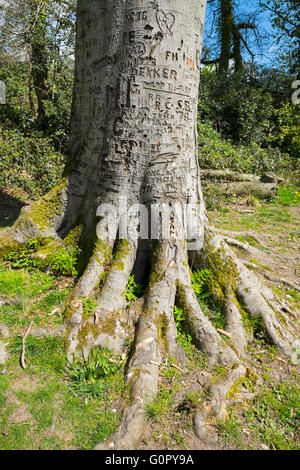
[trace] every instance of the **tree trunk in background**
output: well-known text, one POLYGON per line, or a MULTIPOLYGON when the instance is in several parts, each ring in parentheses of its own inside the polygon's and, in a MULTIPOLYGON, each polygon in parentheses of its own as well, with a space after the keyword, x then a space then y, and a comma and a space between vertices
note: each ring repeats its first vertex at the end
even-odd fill
POLYGON ((232 0, 220 0, 220 21, 221 25, 220 29, 221 39, 221 51, 219 63, 219 72, 227 74, 229 69, 229 63, 231 56, 231 50, 233 27, 233 11, 232 0))
POLYGON ((31 24, 30 47, 31 73, 32 81, 36 95, 38 104, 37 115, 38 120, 42 121, 45 117, 45 108, 44 101, 48 99, 49 94, 48 83, 47 84, 48 78, 49 56, 47 48, 47 39, 46 35, 47 31, 47 7, 46 3, 40 0, 41 1, 35 2, 31 5, 31 24))

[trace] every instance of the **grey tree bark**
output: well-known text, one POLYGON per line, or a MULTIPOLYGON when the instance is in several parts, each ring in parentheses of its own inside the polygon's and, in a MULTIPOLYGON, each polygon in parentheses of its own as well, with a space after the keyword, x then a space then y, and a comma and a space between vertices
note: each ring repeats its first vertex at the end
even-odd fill
POLYGON ((197 155, 197 136, 196 125, 201 49, 206 1, 195 0, 78 0, 75 86, 72 111, 70 155, 61 184, 35 204, 24 210, 12 228, 0 234, 0 253, 24 246, 29 239, 35 238, 40 241, 39 257, 43 259, 58 247, 70 248, 77 243, 83 251, 82 274, 76 284, 65 313, 67 349, 70 357, 79 349, 85 356, 95 345, 107 346, 117 353, 123 352, 129 329, 135 327, 135 338, 126 369, 126 380, 130 398, 119 429, 109 440, 96 448, 128 449, 133 447, 141 435, 145 416, 145 403, 157 393, 160 360, 167 355, 171 355, 184 366, 184 352, 176 340, 177 334, 173 313, 175 303, 183 308, 195 345, 205 353, 212 364, 218 362, 232 368, 227 378, 214 385, 210 399, 195 416, 195 431, 201 439, 209 438, 210 432, 207 421, 209 415, 222 416, 229 388, 246 373, 246 346, 249 341, 243 320, 244 312, 253 317, 260 316, 270 340, 285 354, 291 355, 295 335, 295 313, 252 273, 243 264, 209 225, 202 194, 197 155), (227 342, 201 310, 192 288, 189 267, 189 257, 193 258, 195 266, 207 267, 210 271, 210 290, 222 306, 231 340, 227 342), (131 273, 146 279, 149 273, 148 285, 139 308, 133 315, 124 294, 131 273), (152 210, 151 237, 141 240, 139 234, 141 204, 152 210), (92 296, 98 304, 94 313, 88 317, 84 314, 83 301, 92 296), (131 233, 124 233, 124 221, 127 217, 131 233), (114 207, 119 215, 108 225, 114 207), (183 213, 188 203, 192 208, 185 219, 183 213), (195 230, 184 232, 184 221, 195 230), (122 207, 124 200, 133 211, 122 207))

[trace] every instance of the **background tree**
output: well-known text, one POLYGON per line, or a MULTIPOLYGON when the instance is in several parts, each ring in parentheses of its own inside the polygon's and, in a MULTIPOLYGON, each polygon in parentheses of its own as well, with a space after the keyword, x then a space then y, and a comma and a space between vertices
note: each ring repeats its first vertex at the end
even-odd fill
POLYGON ((284 53, 285 61, 289 66, 292 73, 296 73, 299 78, 300 64, 300 6, 298 0, 285 0, 283 1, 273 0, 268 2, 260 1, 260 7, 270 12, 275 30, 275 37, 278 44, 284 44, 285 51, 284 53))
POLYGON ((2 60, 12 64, 18 61, 22 66, 27 75, 25 82, 28 86, 28 102, 30 110, 30 119, 36 121, 36 125, 40 128, 51 126, 54 108, 56 116, 60 114, 56 108, 57 98, 62 82, 60 78, 63 71, 63 65, 70 71, 71 67, 66 58, 73 53, 74 45, 74 22, 75 2, 65 2, 61 0, 50 1, 42 0, 26 0, 25 2, 17 1, 4 2, 0 7, 1 28, 0 37, 0 49, 2 60))

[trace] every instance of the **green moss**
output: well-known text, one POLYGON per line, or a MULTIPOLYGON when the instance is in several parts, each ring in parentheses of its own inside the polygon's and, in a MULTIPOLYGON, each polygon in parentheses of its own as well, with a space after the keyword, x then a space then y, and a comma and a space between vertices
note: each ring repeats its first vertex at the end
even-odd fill
POLYGON ((110 335, 108 336, 113 336, 115 333, 117 324, 116 321, 116 316, 115 314, 111 314, 111 317, 107 320, 100 326, 99 327, 99 332, 102 333, 110 335))
POLYGON ((231 293, 231 291, 235 289, 239 275, 236 265, 231 258, 227 255, 224 247, 223 246, 217 249, 209 245, 209 236, 207 236, 206 262, 206 266, 210 271, 211 274, 207 281, 209 289, 220 302, 224 303, 228 298, 231 293))
POLYGON ((165 313, 162 313, 159 317, 157 323, 158 339, 160 344, 167 353, 168 350, 168 343, 167 339, 168 325, 168 321, 167 317, 165 313))
POLYGON ((84 348, 86 346, 87 342, 87 336, 92 336, 95 340, 100 333, 99 325, 93 323, 85 322, 85 323, 78 333, 78 346, 79 350, 84 348))
POLYGON ((60 183, 53 189, 30 207, 30 209, 22 212, 20 217, 15 224, 14 227, 16 229, 24 227, 24 225, 33 223, 41 230, 50 225, 54 220, 57 216, 61 215, 63 210, 62 199, 62 195, 63 191, 66 187, 67 183, 67 179, 62 179, 60 183))
POLYGON ((152 259, 153 259, 152 264, 152 269, 150 275, 148 287, 150 288, 158 282, 163 276, 164 275, 166 266, 164 257, 163 252, 162 242, 158 241, 157 241, 153 250, 152 259))
POLYGON ((128 240, 124 239, 120 240, 118 240, 117 244, 114 258, 113 263, 113 267, 116 269, 120 270, 124 270, 124 259, 129 255, 130 251, 130 246, 128 240))
POLYGON ((72 248, 78 245, 84 229, 84 222, 82 217, 80 216, 75 222, 73 227, 72 227, 70 231, 63 241, 65 246, 68 248, 72 248))
POLYGON ((226 396, 227 400, 228 399, 234 400, 237 394, 241 392, 241 387, 245 388, 250 391, 248 392, 253 392, 256 390, 256 386, 258 379, 258 377, 251 369, 247 368, 246 373, 244 376, 239 378, 230 388, 226 396))
POLYGON ((193 312, 191 308, 188 307, 185 286, 178 281, 177 280, 176 287, 176 297, 175 302, 176 306, 177 306, 183 310, 184 317, 188 320, 193 312))
POLYGON ((1 232, 0 255, 0 259, 2 259, 10 253, 10 252, 15 251, 21 251, 25 249, 26 247, 26 242, 20 244, 11 236, 8 229, 3 232, 1 232))

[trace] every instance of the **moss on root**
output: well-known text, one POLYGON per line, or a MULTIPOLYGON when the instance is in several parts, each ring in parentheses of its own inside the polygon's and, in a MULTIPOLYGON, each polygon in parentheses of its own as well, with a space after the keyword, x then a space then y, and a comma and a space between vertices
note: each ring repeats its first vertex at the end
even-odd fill
POLYGON ((114 268, 121 271, 124 270, 125 265, 124 264, 124 259, 129 255, 130 251, 130 246, 128 240, 124 239, 120 240, 119 239, 116 246, 115 257, 114 255, 113 266, 114 268))
POLYGON ((232 385, 227 393, 226 398, 230 400, 232 400, 236 399, 236 395, 241 392, 241 387, 245 388, 250 392, 254 392, 256 389, 257 382, 259 378, 250 368, 247 368, 245 375, 241 377, 232 385))
POLYGON ((236 266, 234 262, 226 253, 224 246, 216 249, 210 245, 208 238, 207 240, 205 254, 205 263, 211 274, 207 281, 208 287, 209 289, 220 303, 225 303, 231 293, 236 287, 239 274, 236 266))
POLYGON ((16 230, 20 229, 22 232, 24 225, 33 223, 39 230, 44 231, 46 227, 50 227, 56 217, 61 216, 63 212, 62 195, 67 186, 67 179, 62 179, 60 183, 48 193, 35 203, 28 209, 21 212, 21 215, 14 225, 13 228, 16 230))

